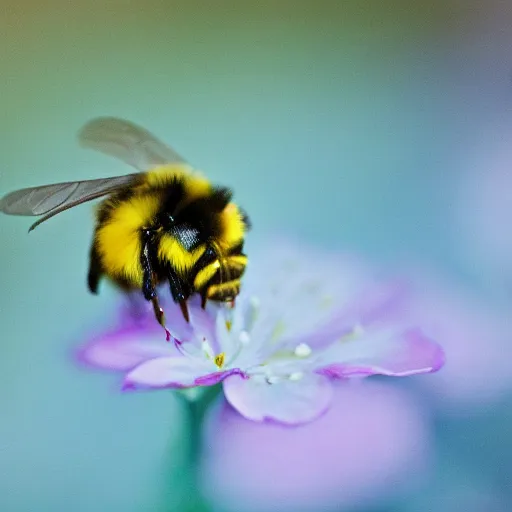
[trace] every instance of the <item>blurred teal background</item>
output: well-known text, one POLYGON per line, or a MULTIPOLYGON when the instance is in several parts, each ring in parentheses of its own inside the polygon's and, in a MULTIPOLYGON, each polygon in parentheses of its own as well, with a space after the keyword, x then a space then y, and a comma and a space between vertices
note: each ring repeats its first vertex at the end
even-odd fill
MULTIPOLYGON (((250 245, 276 229, 330 248, 352 250, 396 267, 411 259, 445 271, 480 292, 493 293, 479 264, 459 248, 453 213, 457 184, 463 178, 465 152, 494 122, 507 124, 512 93, 511 8, 504 3, 374 1, 194 2, 154 0, 135 2, 34 2, 5 0, 0 18, 0 127, 0 194, 29 185, 130 173, 122 163, 77 148, 75 133, 86 120, 99 115, 117 115, 141 124, 169 143, 215 181, 234 187, 236 200, 250 212, 255 227, 250 245)), ((179 403, 170 391, 126 396, 117 393, 118 377, 77 370, 71 359, 72 350, 93 330, 112 323, 119 297, 105 286, 97 298, 86 291, 85 277, 92 226, 91 207, 85 206, 69 211, 27 235, 29 218, 1 217, 0 326, 3 352, 0 361, 0 511, 125 511, 182 510, 184 497, 180 484, 187 424, 179 403)), ((466 503, 464 510, 508 510, 512 503, 511 398, 504 397, 494 404, 461 417, 433 419, 436 469, 415 491, 375 505, 374 511, 451 510, 466 503)))

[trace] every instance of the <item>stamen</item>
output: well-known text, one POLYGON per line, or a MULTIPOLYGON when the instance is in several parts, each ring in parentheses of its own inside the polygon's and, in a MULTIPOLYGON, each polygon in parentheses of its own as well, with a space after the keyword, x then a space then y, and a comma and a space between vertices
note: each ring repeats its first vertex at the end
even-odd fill
POLYGON ((260 302, 258 298, 253 295, 250 299, 248 307, 246 312, 244 326, 245 324, 245 329, 249 332, 251 331, 257 318, 259 311, 260 306, 260 302))
POLYGON ((204 339, 203 337, 202 343, 202 347, 203 351, 208 359, 214 359, 215 357, 215 355, 211 346, 205 337, 204 339))
POLYGON ((271 340, 272 342, 276 342, 284 332, 285 330, 285 325, 283 321, 279 320, 274 327, 274 328, 271 334, 271 340))
POLYGON ((231 353, 231 356, 229 360, 228 366, 231 366, 232 364, 240 354, 244 347, 248 345, 250 342, 250 337, 247 331, 243 330, 244 331, 241 331, 238 337, 239 344, 237 345, 236 349, 232 355, 231 353))
POLYGON ((303 358, 308 357, 312 352, 312 348, 311 350, 310 346, 305 343, 301 343, 296 347, 294 352, 297 357, 303 358))
POLYGON ((219 369, 220 369, 223 367, 225 359, 225 353, 223 352, 214 357, 214 362, 219 369))
POLYGON ((239 335, 239 340, 242 345, 248 345, 250 341, 250 337, 248 332, 244 330, 245 331, 241 331, 239 335))
POLYGON ((233 322, 233 308, 230 307, 228 303, 225 304, 226 307, 223 310, 224 317, 225 321, 225 326, 228 332, 230 332, 232 328, 233 322))
POLYGON ((292 381, 298 381, 302 379, 304 375, 303 372, 294 372, 290 374, 288 378, 292 381))

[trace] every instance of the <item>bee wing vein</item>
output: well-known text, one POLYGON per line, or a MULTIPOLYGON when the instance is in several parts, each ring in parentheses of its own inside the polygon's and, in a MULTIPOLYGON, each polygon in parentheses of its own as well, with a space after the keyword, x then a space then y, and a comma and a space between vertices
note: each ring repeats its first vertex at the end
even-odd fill
POLYGON ((56 210, 66 209, 81 203, 112 192, 130 183, 137 174, 102 179, 62 183, 22 189, 9 193, 0 200, 0 210, 6 214, 17 215, 36 216, 46 214, 56 210))

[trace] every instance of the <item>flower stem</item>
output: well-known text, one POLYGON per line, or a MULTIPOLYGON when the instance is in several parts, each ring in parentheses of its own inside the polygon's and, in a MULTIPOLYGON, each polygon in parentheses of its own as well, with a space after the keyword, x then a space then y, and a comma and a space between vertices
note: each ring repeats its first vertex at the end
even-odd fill
POLYGON ((188 459, 188 463, 191 469, 194 473, 198 473, 202 448, 202 427, 204 414, 205 410, 199 400, 186 400, 186 404, 188 420, 188 438, 189 442, 188 459))
POLYGON ((187 415, 187 432, 185 433, 188 444, 188 448, 185 473, 182 478, 187 482, 183 484, 184 495, 184 501, 181 510, 184 512, 205 512, 211 509, 202 497, 200 477, 200 469, 201 457, 203 449, 203 426, 205 414, 210 404, 219 393, 220 385, 207 388, 201 388, 199 397, 192 399, 182 394, 183 401, 187 415))

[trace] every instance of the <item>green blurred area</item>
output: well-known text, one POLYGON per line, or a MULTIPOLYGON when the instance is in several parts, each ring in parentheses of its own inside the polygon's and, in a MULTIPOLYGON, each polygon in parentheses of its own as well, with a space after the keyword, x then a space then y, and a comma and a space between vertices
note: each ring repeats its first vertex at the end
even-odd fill
MULTIPOLYGON (((390 259, 407 250, 436 259, 443 251, 443 204, 435 192, 423 194, 435 175, 446 172, 443 161, 454 126, 449 110, 452 92, 443 80, 444 50, 467 14, 448 2, 204 2, 8 2, 2 3, 0 21, 0 95, 1 101, 0 192, 45 183, 122 174, 131 171, 119 162, 78 149, 74 136, 81 125, 96 115, 116 115, 138 122, 169 143, 215 181, 234 187, 236 200, 251 214, 255 230, 249 245, 272 231, 286 231, 326 246, 349 249, 390 259)), ((114 323, 118 296, 104 286, 98 298, 86 292, 85 277, 92 226, 91 208, 84 206, 61 215, 27 235, 29 219, 2 217, 0 320, 3 355, 0 361, 2 420, 0 424, 0 509, 7 511, 135 511, 179 508, 179 485, 185 423, 180 406, 170 392, 122 396, 117 393, 119 378, 77 370, 71 352, 92 332, 114 323)))

